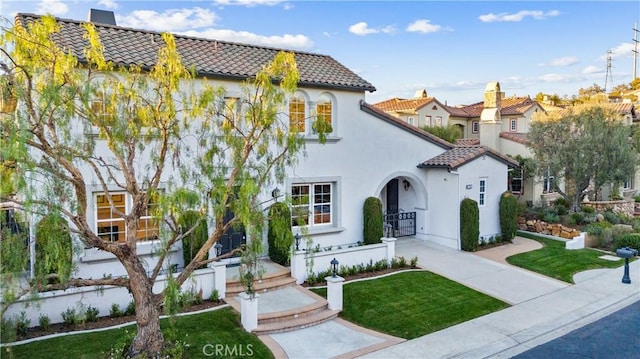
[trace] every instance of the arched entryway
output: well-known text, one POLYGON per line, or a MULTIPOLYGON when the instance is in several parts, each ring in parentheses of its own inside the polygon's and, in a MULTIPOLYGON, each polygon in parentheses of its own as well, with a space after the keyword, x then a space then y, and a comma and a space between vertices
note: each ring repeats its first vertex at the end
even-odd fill
POLYGON ((383 210, 386 228, 391 233, 384 233, 395 237, 415 236, 420 233, 424 233, 425 228, 426 206, 426 192, 422 183, 419 179, 412 174, 397 174, 386 179, 379 190, 379 197, 383 204, 383 210))

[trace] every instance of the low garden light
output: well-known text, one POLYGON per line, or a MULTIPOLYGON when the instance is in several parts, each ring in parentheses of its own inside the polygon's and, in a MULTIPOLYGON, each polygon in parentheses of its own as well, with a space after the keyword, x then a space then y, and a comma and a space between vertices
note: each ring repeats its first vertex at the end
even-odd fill
POLYGON ((299 251, 299 247, 300 241, 301 238, 300 233, 296 233, 294 237, 295 239, 295 247, 296 251, 299 251))
POLYGON ((332 275, 333 278, 336 278, 337 274, 339 261, 334 257, 330 262, 333 274, 332 275))
POLYGON ((221 243, 220 242, 216 242, 213 247, 214 247, 216 255, 216 257, 220 256, 222 251, 222 247, 223 247, 221 243))

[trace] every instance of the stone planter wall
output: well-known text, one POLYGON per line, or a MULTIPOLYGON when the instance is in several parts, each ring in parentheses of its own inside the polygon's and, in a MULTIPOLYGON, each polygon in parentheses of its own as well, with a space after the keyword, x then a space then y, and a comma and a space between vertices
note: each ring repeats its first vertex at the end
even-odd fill
POLYGON ((635 206, 635 201, 632 199, 624 199, 626 200, 610 201, 603 201, 583 202, 582 205, 594 208, 598 212, 602 212, 607 210, 611 210, 615 213, 620 214, 624 214, 630 216, 634 216, 635 206))
POLYGON ((561 224, 548 223, 544 221, 540 220, 526 220, 521 216, 518 220, 518 229, 524 231, 539 233, 549 235, 566 239, 571 239, 580 235, 580 231, 576 229, 564 226, 561 224))

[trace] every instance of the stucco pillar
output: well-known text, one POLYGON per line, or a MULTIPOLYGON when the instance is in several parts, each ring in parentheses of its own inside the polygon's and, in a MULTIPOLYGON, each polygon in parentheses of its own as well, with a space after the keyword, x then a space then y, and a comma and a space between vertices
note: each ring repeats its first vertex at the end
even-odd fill
POLYGON ((306 267, 305 256, 308 254, 304 251, 295 251, 295 249, 291 257, 291 276, 296 279, 296 284, 301 284, 305 281, 306 277, 306 267))
POLYGON ((387 261, 390 265, 392 261, 395 256, 395 243, 397 239, 393 237, 383 237, 382 236, 381 241, 387 245, 387 261))
POLYGON ((211 263, 211 266, 214 270, 214 289, 217 290, 219 299, 222 299, 226 297, 226 262, 216 261, 211 263))
POLYGON ((334 276, 329 276, 324 279, 327 281, 327 294, 328 308, 331 310, 336 310, 341 311, 343 308, 343 286, 344 278, 339 276, 333 277, 334 276))
POLYGON ((239 294, 241 309, 241 322, 245 330, 248 332, 250 332, 258 327, 258 301, 259 295, 254 293, 253 297, 245 292, 239 294))

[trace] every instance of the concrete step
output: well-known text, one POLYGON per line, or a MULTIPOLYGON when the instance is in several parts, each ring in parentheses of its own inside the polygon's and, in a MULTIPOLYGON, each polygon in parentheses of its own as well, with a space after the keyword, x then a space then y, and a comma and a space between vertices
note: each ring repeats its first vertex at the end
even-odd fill
POLYGON ((285 321, 281 321, 262 324, 259 321, 258 327, 251 332, 257 335, 262 335, 285 332, 302 329, 323 323, 337 317, 340 311, 325 309, 321 311, 311 315, 285 321))
MULTIPOLYGON (((292 278, 290 274, 290 269, 286 273, 273 276, 266 276, 259 280, 255 282, 255 289, 256 293, 261 293, 286 287, 290 285, 295 284, 295 278, 292 278)), ((245 290, 239 280, 235 281, 227 282, 226 289, 226 297, 233 297, 245 290)))

